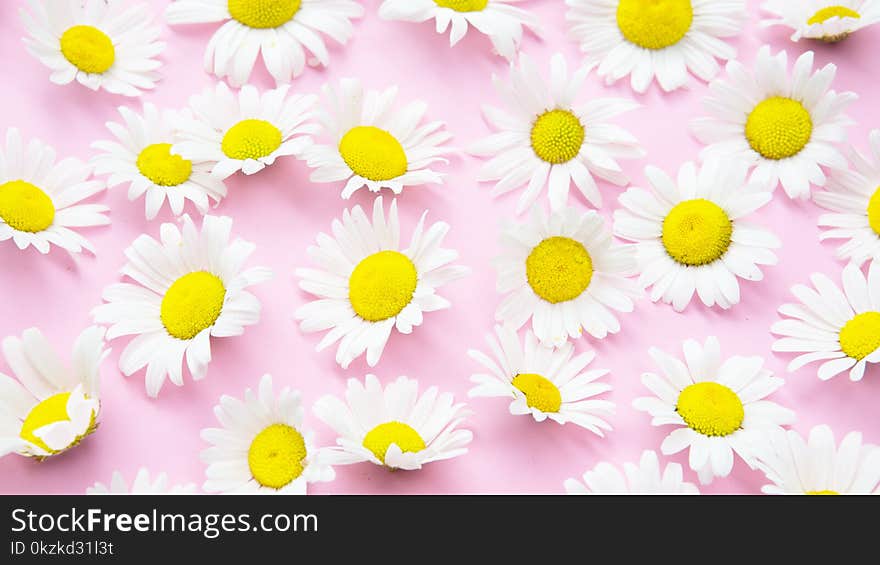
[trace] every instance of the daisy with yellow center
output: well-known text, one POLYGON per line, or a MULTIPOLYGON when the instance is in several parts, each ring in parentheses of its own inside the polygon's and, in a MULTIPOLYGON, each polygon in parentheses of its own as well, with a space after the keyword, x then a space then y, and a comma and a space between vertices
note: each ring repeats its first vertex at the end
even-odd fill
POLYGON ((614 404, 607 400, 594 398, 611 390, 611 385, 598 380, 608 374, 608 370, 586 370, 596 355, 591 351, 574 356, 574 345, 568 342, 558 348, 542 346, 531 331, 526 331, 524 346, 514 329, 496 325, 495 332, 498 338, 488 335, 486 340, 495 359, 480 351, 470 349, 469 356, 486 368, 490 372, 471 375, 471 381, 477 385, 469 391, 469 397, 500 397, 512 399, 508 410, 515 415, 531 414, 538 423, 549 419, 560 424, 572 423, 587 429, 601 437, 612 428, 605 419, 614 413, 614 404))
POLYGON ((142 467, 137 472, 133 482, 129 484, 120 471, 114 471, 108 485, 97 481, 93 486, 86 489, 86 495, 164 495, 168 494, 177 495, 197 493, 195 483, 177 484, 169 484, 168 474, 162 472, 152 476, 149 470, 142 467))
POLYGON ((880 3, 876 0, 802 0, 795 2, 788 0, 769 0, 761 6, 771 17, 761 21, 762 26, 785 26, 792 30, 791 41, 798 41, 802 38, 814 39, 829 43, 841 41, 857 31, 877 23, 880 19, 880 3))
POLYGON ((858 97, 852 92, 838 93, 830 89, 837 67, 831 63, 813 73, 813 52, 807 52, 798 57, 790 74, 785 50, 772 56, 768 45, 759 50, 755 64, 748 67, 737 61, 730 61, 726 66, 727 79, 719 79, 710 84, 710 93, 703 104, 712 116, 696 119, 690 123, 695 136, 707 146, 702 153, 703 159, 744 160, 752 167, 751 180, 773 191, 780 183, 790 198, 809 198, 812 185, 825 186, 826 178, 821 166, 846 169, 846 161, 836 145, 846 137, 846 128, 853 123, 843 112, 858 97))
POLYGON ((603 461, 582 475, 582 481, 570 478, 563 483, 568 495, 586 495, 590 494, 605 495, 638 494, 664 494, 668 495, 679 494, 700 494, 697 486, 684 480, 681 466, 677 463, 668 463, 662 472, 656 452, 647 449, 642 454, 638 464, 624 463, 622 473, 615 465, 603 461))
POLYGON ((763 358, 734 356, 722 361, 718 338, 708 337, 703 345, 692 339, 683 342, 684 361, 653 347, 649 352, 663 374, 643 373, 642 382, 655 396, 638 398, 632 403, 636 409, 651 414, 653 426, 675 425, 676 429, 664 439, 660 449, 665 456, 689 449, 689 467, 697 473, 702 484, 708 484, 716 477, 727 477, 732 470, 735 452, 752 468, 756 448, 762 436, 794 421, 794 413, 765 398, 785 384, 765 368, 763 358))
POLYGON ((328 460, 334 464, 345 465, 368 461, 391 469, 416 470, 428 463, 454 458, 465 454, 473 436, 472 431, 459 428, 472 413, 464 404, 454 402, 452 394, 439 392, 437 387, 430 387, 420 395, 418 381, 402 376, 383 387, 376 375, 367 375, 365 380, 348 379, 344 400, 329 395, 321 398, 314 405, 314 414, 336 432, 338 448, 329 448, 328 460))
POLYGON ((97 429, 100 409, 99 394, 99 373, 101 364, 109 352, 104 346, 104 328, 92 327, 82 332, 74 343, 72 359, 69 364, 61 360, 52 346, 38 329, 32 328, 24 331, 21 337, 6 337, 2 343, 3 354, 16 379, 0 373, 0 457, 12 453, 42 459, 58 454, 77 445, 97 429))
POLYGON ((92 314, 97 323, 109 325, 107 339, 134 335, 119 358, 119 368, 126 377, 146 367, 146 389, 149 396, 156 398, 167 377, 177 386, 184 385, 182 364, 184 360, 194 381, 205 378, 211 357, 211 338, 242 335, 245 327, 258 323, 260 316, 260 301, 245 288, 269 279, 272 272, 262 267, 244 268, 245 263, 254 250, 254 245, 241 239, 230 240, 232 218, 205 215, 200 231, 188 216, 184 214, 181 226, 170 223, 161 224, 159 240, 143 234, 126 250, 127 263, 121 272, 135 283, 119 283, 108 286, 102 295, 106 303, 94 309, 92 314))

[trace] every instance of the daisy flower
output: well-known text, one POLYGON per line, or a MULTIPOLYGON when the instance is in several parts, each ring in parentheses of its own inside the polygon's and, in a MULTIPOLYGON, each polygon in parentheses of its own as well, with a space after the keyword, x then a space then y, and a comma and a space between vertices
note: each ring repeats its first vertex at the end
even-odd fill
POLYGON ((261 267, 244 269, 243 265, 254 250, 254 245, 241 239, 230 240, 232 218, 205 215, 200 232, 188 215, 183 215, 181 228, 172 223, 161 224, 159 241, 145 234, 138 237, 125 253, 128 260, 121 273, 136 282, 109 285, 102 294, 106 303, 95 308, 92 313, 97 323, 110 325, 107 334, 108 339, 134 335, 120 356, 119 369, 128 377, 146 366, 146 391, 152 398, 157 396, 167 377, 178 386, 183 386, 182 364, 184 359, 194 380, 205 378, 211 357, 210 338, 242 335, 246 327, 259 322, 261 302, 245 288, 269 279, 272 271, 261 267))
POLYGON ((26 146, 17 129, 7 129, 5 147, 0 146, 0 241, 11 240, 22 250, 32 246, 45 255, 53 244, 72 253, 78 253, 85 249, 94 253, 92 245, 73 228, 107 225, 111 223, 105 214, 109 209, 104 205, 78 203, 104 190, 103 182, 86 180, 91 176, 91 168, 77 159, 68 158, 56 163, 55 149, 33 138, 26 146))
POLYGON ((73 447, 97 429, 100 408, 99 395, 99 370, 110 349, 104 349, 104 328, 91 327, 81 333, 74 344, 71 364, 63 362, 48 341, 38 329, 32 328, 24 331, 21 337, 7 337, 2 342, 3 354, 16 379, 0 373, 0 457, 12 453, 42 459, 55 455, 73 447))
POLYGON ((683 345, 685 362, 656 348, 650 349, 650 354, 662 371, 662 376, 652 373, 642 374, 642 383, 656 396, 637 398, 632 405, 637 409, 649 413, 655 426, 675 425, 676 429, 667 435, 660 447, 665 456, 689 449, 689 467, 697 473, 702 484, 708 484, 715 477, 729 476, 734 463, 734 452, 753 468, 756 448, 763 435, 792 422, 794 413, 765 398, 782 386, 785 382, 763 367, 764 361, 761 357, 731 357, 722 362, 719 343, 716 337, 708 337, 702 347, 696 340, 686 340, 683 345))
POLYGON ((367 375, 364 382, 349 378, 344 401, 332 396, 324 396, 314 404, 315 415, 341 436, 337 440, 338 448, 328 448, 334 464, 346 465, 367 461, 393 469, 416 470, 428 463, 457 457, 466 453, 473 436, 472 432, 459 427, 471 413, 463 403, 455 404, 451 393, 438 393, 437 387, 431 387, 419 395, 418 381, 402 376, 383 388, 376 375, 367 375))
POLYGON ((697 486, 683 480, 683 471, 678 463, 668 463, 661 473, 658 457, 654 451, 646 450, 642 454, 638 464, 624 463, 623 473, 615 466, 607 462, 602 462, 583 474, 582 481, 567 479, 564 484, 567 494, 574 495, 601 494, 700 494, 697 486))
POLYGON ((326 66, 329 62, 329 53, 325 44, 324 35, 343 45, 349 40, 353 33, 352 19, 360 18, 365 13, 359 2, 351 0, 177 0, 166 7, 165 19, 170 25, 213 23, 224 22, 208 43, 204 57, 204 69, 220 78, 227 78, 232 86, 240 86, 248 81, 259 53, 265 67, 278 84, 289 82, 303 72, 306 64, 326 66))
POLYGON ((469 273, 466 267, 450 265, 459 255, 456 251, 440 247, 449 228, 448 224, 439 221, 425 229, 426 211, 421 217, 413 233, 409 247, 401 250, 400 231, 396 200, 392 201, 387 220, 381 196, 374 200, 372 222, 359 205, 344 211, 341 220, 333 220, 331 236, 322 233, 317 236, 317 245, 309 248, 308 253, 317 264, 317 269, 306 268, 296 269, 300 288, 319 298, 299 308, 295 314, 302 331, 307 333, 330 330, 317 346, 318 352, 339 341, 335 360, 344 368, 364 353, 369 366, 376 366, 393 329, 405 335, 423 323, 423 313, 449 308, 450 302, 435 293, 440 287, 469 273))
POLYGON ((102 152, 92 159, 96 175, 109 175, 108 186, 113 187, 128 183, 128 199, 133 201, 145 194, 146 217, 149 221, 155 218, 167 198, 172 214, 182 215, 186 199, 190 200, 201 214, 205 214, 209 207, 209 198, 216 203, 226 196, 226 187, 222 181, 211 176, 211 166, 205 163, 195 164, 171 152, 171 148, 175 139, 174 130, 178 125, 179 113, 171 111, 160 112, 152 103, 143 105, 143 114, 138 114, 126 107, 118 108, 124 123, 108 122, 107 127, 115 137, 116 141, 105 140, 94 142, 91 147, 102 152))
POLYGON ((633 312, 635 299, 642 295, 634 281, 628 279, 637 269, 633 247, 615 243, 602 218, 594 211, 580 212, 571 207, 548 215, 535 208, 529 222, 506 227, 501 237, 502 254, 493 261, 498 272, 497 291, 506 295, 496 312, 496 320, 518 329, 530 319, 533 332, 544 345, 562 346, 568 338, 579 338, 584 330, 598 340, 620 330, 620 325, 613 311, 633 312))
POLYGON ((775 265, 778 259, 772 250, 781 247, 779 239, 770 232, 747 221, 747 217, 771 201, 772 195, 757 185, 746 185, 747 167, 743 162, 724 163, 713 158, 698 168, 690 161, 681 167, 676 181, 658 168, 647 167, 645 173, 653 188, 651 192, 638 188, 631 188, 619 198, 623 208, 616 210, 614 232, 618 237, 635 242, 640 273, 639 284, 650 291, 651 300, 672 304, 675 310, 682 311, 691 301, 695 293, 706 306, 718 305, 726 310, 740 301, 740 288, 737 277, 752 281, 762 281, 761 265, 775 265))
POLYGON ((165 43, 157 41, 161 30, 152 24, 152 14, 145 4, 124 7, 122 2, 109 2, 105 0, 28 0, 30 10, 21 9, 20 13, 29 37, 24 39, 28 51, 51 70, 50 80, 56 84, 63 85, 76 81, 93 90, 103 89, 111 93, 135 97, 141 95, 143 91, 153 89, 160 77, 158 70, 162 64, 155 58, 164 50, 165 43))
POLYGON ((763 10, 772 14, 772 18, 761 20, 761 26, 786 26, 793 30, 791 41, 798 41, 802 38, 815 39, 830 43, 841 41, 857 30, 876 24, 880 19, 880 2, 873 0, 802 0, 798 2, 787 0, 769 0, 762 5, 763 10))
POLYGON ((788 318, 772 325, 771 332, 782 337, 772 345, 774 352, 794 352, 800 354, 787 365, 791 373, 812 362, 822 361, 817 373, 820 379, 827 380, 847 370, 852 381, 863 379, 867 364, 880 362, 880 265, 876 261, 870 265, 867 279, 857 264, 850 264, 845 267, 842 275, 843 289, 838 288, 826 275, 815 273, 811 277, 814 288, 796 284, 791 290, 801 304, 784 304, 778 312, 788 318))
POLYGON ((315 449, 312 432, 302 429, 303 411, 300 393, 285 386, 277 395, 273 390, 272 376, 264 374, 256 392, 247 388, 243 400, 225 395, 213 410, 222 427, 202 430, 201 436, 212 446, 201 452, 201 459, 208 464, 204 486, 205 492, 234 494, 306 494, 308 483, 332 481, 335 477, 334 469, 326 462, 326 450, 315 449))
POLYGON ((384 19, 421 23, 432 19, 436 21, 436 32, 443 35, 450 27, 450 45, 454 46, 466 35, 469 25, 487 36, 492 43, 495 52, 511 61, 515 58, 521 42, 524 28, 535 34, 541 33, 538 19, 527 11, 512 4, 522 0, 385 0, 379 9, 379 16, 384 19))
POLYGON ((566 15, 570 25, 570 32, 588 58, 600 62, 598 73, 609 84, 629 75, 632 88, 639 93, 645 92, 655 77, 664 91, 671 91, 687 85, 689 72, 705 81, 711 80, 720 68, 715 59, 730 60, 736 56, 736 49, 723 40, 740 34, 747 14, 745 0, 565 0, 570 9, 566 15))
POLYGON ((339 92, 328 85, 324 86, 325 107, 320 111, 319 118, 323 131, 331 137, 332 145, 316 144, 306 149, 303 156, 314 170, 310 177, 311 182, 322 183, 347 181, 342 193, 342 198, 347 199, 360 188, 365 187, 375 193, 386 187, 399 195, 406 186, 442 183, 442 175, 429 168, 435 163, 448 161, 443 157, 452 151, 443 145, 452 137, 445 129, 443 122, 435 121, 422 124, 427 105, 422 102, 413 102, 401 108, 397 103, 397 86, 381 91, 368 91, 365 96, 361 84, 356 80, 341 80, 339 92))
POLYGON ((114 471, 109 484, 97 482, 86 490, 86 495, 155 495, 178 494, 192 494, 196 492, 196 487, 195 483, 177 484, 169 484, 168 475, 163 472, 152 477, 149 470, 142 467, 138 471, 131 486, 119 471, 114 471))
POLYGON ((288 87, 284 86, 261 94, 251 85, 245 86, 236 94, 221 82, 190 98, 189 104, 194 116, 182 116, 176 128, 177 138, 170 151, 197 164, 208 163, 214 176, 224 179, 239 171, 249 176, 273 164, 278 157, 296 155, 312 143, 308 135, 316 132, 316 127, 309 122, 316 97, 312 95, 288 95, 288 87))
POLYGON ((523 54, 518 65, 511 67, 510 83, 504 83, 497 76, 493 77, 496 88, 506 102, 507 111, 486 105, 482 110, 488 123, 499 131, 468 148, 470 153, 491 158, 479 170, 478 181, 495 183, 492 195, 497 196, 525 186, 517 207, 518 215, 532 206, 546 185, 551 206, 555 212, 565 207, 572 182, 593 206, 601 208, 602 198, 595 181, 597 177, 622 187, 629 182, 616 159, 642 158, 644 153, 635 137, 620 127, 607 121, 640 106, 633 101, 613 98, 594 99, 581 105, 574 102, 592 67, 583 65, 569 78, 566 61, 560 53, 551 59, 551 79, 548 85, 530 59, 523 54))
POLYGON ((842 112, 858 97, 853 92, 838 93, 829 89, 836 73, 836 65, 830 64, 813 73, 813 52, 809 51, 799 57, 789 75, 786 51, 771 55, 769 46, 763 46, 758 52, 753 74, 739 61, 730 61, 726 68, 729 81, 719 79, 712 82, 704 105, 712 116, 691 121, 691 128, 695 136, 707 146, 702 153, 702 158, 745 159, 754 169, 750 179, 774 190, 780 182, 790 198, 809 198, 811 185, 824 186, 827 179, 820 165, 842 169, 847 167, 846 161, 835 144, 846 140, 846 128, 854 123, 842 112))
POLYGON ((585 428, 602 437, 603 431, 613 429, 604 419, 614 414, 614 405, 611 401, 592 398, 612 390, 611 384, 596 381, 608 374, 608 370, 585 370, 595 357, 595 352, 587 352, 574 356, 574 347, 569 341, 558 348, 542 346, 531 331, 527 331, 524 347, 515 330, 509 327, 495 326, 497 338, 487 335, 487 342, 494 358, 477 350, 469 350, 468 355, 486 368, 490 374, 480 373, 471 376, 471 381, 477 385, 468 392, 469 397, 500 397, 512 399, 508 410, 515 415, 530 414, 538 423, 550 419, 560 424, 571 423, 585 428))

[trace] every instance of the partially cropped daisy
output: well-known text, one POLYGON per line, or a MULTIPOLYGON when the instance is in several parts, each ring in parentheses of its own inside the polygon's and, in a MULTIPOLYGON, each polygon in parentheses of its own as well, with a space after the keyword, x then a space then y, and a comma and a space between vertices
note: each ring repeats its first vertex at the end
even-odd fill
POLYGON ((94 253, 92 246, 76 229, 109 224, 106 205, 79 203, 104 190, 104 183, 88 179, 91 175, 91 168, 77 159, 69 158, 56 162, 55 149, 35 139, 25 144, 17 129, 11 128, 6 131, 5 147, 0 145, 0 241, 12 240, 18 248, 23 250, 31 246, 45 255, 53 244, 75 254, 85 249, 94 253))
POLYGON ((104 290, 103 297, 106 302, 92 310, 97 323, 110 325, 107 334, 108 339, 134 335, 120 356, 119 369, 128 377, 146 366, 146 390, 151 397, 157 396, 167 377, 178 386, 183 386, 183 358, 194 380, 205 378, 211 357, 210 338, 242 335, 246 327, 259 322, 261 302, 245 288, 271 278, 271 270, 259 267, 244 269, 244 264, 255 249, 254 245, 241 239, 230 240, 232 218, 205 216, 200 231, 188 216, 183 215, 181 228, 172 223, 162 224, 160 241, 143 234, 126 250, 127 263, 121 272, 135 283, 114 283, 104 290))
POLYGON ((358 80, 347 79, 341 81, 338 91, 327 84, 323 87, 324 105, 319 115, 324 134, 330 138, 331 144, 316 144, 308 148, 303 156, 314 170, 309 178, 313 182, 322 183, 346 181, 341 196, 346 199, 363 186, 375 193, 386 187, 399 195, 406 186, 442 183, 442 175, 431 168, 435 163, 447 161, 444 157, 451 150, 443 145, 451 138, 441 121, 423 123, 427 105, 420 101, 400 106, 397 101, 397 86, 381 91, 369 91, 365 94, 358 80))
POLYGON ((655 426, 673 425, 677 427, 664 440, 660 449, 665 456, 689 449, 689 467, 698 473, 701 483, 706 484, 716 477, 727 477, 732 470, 735 452, 752 468, 755 454, 763 435, 793 422, 794 413, 765 398, 784 385, 783 379, 775 377, 763 367, 764 361, 761 357, 731 357, 722 362, 719 341, 714 337, 708 337, 703 345, 694 340, 688 340, 683 343, 684 361, 655 348, 650 349, 650 354, 660 368, 663 376, 644 372, 641 382, 656 396, 637 398, 632 405, 637 409, 649 413, 655 426))
POLYGON ((329 448, 328 458, 336 464, 344 465, 369 461, 393 469, 416 470, 428 463, 452 458, 465 454, 473 436, 472 432, 459 427, 471 413, 464 404, 454 402, 452 394, 439 392, 437 387, 431 387, 419 395, 418 381, 402 376, 383 387, 375 375, 367 375, 365 381, 349 378, 344 401, 333 396, 323 396, 314 405, 314 414, 338 434, 337 448, 329 448))
POLYGON ((623 464, 623 473, 615 466, 607 462, 602 462, 583 474, 582 481, 570 478, 563 483, 567 493, 573 495, 602 494, 700 494, 697 486, 683 480, 683 471, 678 463, 668 463, 661 473, 658 457, 654 451, 646 450, 642 454, 638 464, 628 463, 623 464))
POLYGON ((160 62, 156 57, 163 51, 165 44, 159 41, 160 29, 152 23, 152 14, 145 4, 127 5, 123 2, 100 0, 28 0, 30 10, 22 9, 20 13, 29 36, 24 40, 28 51, 51 70, 50 81, 63 86, 75 80, 93 90, 103 89, 111 93, 129 96, 140 96, 144 90, 153 89, 159 79, 160 62))
POLYGON ((101 152, 92 159, 97 175, 109 175, 108 186, 128 185, 128 198, 132 201, 145 195, 146 217, 149 221, 155 218, 167 198, 173 215, 183 214, 185 201, 190 200, 201 214, 205 214, 209 207, 209 199, 217 203, 227 194, 224 182, 210 175, 211 166, 205 163, 195 164, 171 151, 175 139, 174 130, 178 126, 179 113, 171 111, 161 111, 152 104, 146 103, 141 115, 126 107, 119 108, 123 123, 107 122, 107 126, 117 141, 104 140, 95 142, 91 146, 101 152))
POLYGON ((633 187, 619 198, 623 208, 615 211, 615 235, 636 243, 640 275, 639 284, 649 290, 652 301, 662 300, 681 312, 691 301, 695 293, 706 306, 718 305, 726 310, 740 301, 740 286, 737 278, 759 282, 764 276, 759 266, 776 264, 777 258, 772 250, 780 247, 781 241, 772 233, 747 221, 747 217, 770 201, 772 195, 761 187, 746 184, 747 166, 741 162, 725 163, 712 159, 698 168, 690 161, 680 168, 677 181, 656 167, 647 167, 645 173, 653 188, 651 192, 633 187))
POLYGON ((876 0, 802 0, 795 2, 788 0, 768 0, 761 7, 773 17, 762 20, 761 24, 765 26, 781 25, 792 29, 791 41, 798 41, 802 38, 815 39, 831 43, 841 41, 857 30, 876 24, 880 19, 880 3, 876 0))
POLYGON ((537 17, 525 10, 513 5, 522 0, 385 0, 379 9, 379 16, 385 19, 420 23, 435 19, 437 33, 443 34, 450 28, 450 45, 455 46, 467 33, 469 26, 489 37, 496 52, 511 61, 516 58, 525 28, 536 34, 540 32, 540 25, 537 17))
POLYGON ((610 384, 598 380, 608 374, 608 370, 585 370, 595 357, 595 351, 574 355, 574 347, 569 341, 558 348, 542 346, 531 331, 527 331, 523 346, 515 330, 507 326, 496 326, 497 339, 490 335, 486 340, 495 359, 480 351, 471 350, 467 353, 490 372, 471 375, 471 381, 477 385, 469 391, 469 397, 501 397, 510 399, 509 412, 515 415, 530 414, 538 423, 548 419, 563 424, 570 422, 587 429, 600 436, 604 436, 603 430, 612 429, 605 419, 614 413, 614 404, 607 400, 593 398, 611 390, 610 384))
POLYGON ((275 394, 271 375, 263 375, 257 391, 245 390, 244 400, 224 395, 213 411, 223 428, 204 429, 201 435, 211 446, 201 452, 201 459, 208 464, 204 488, 205 492, 235 494, 306 494, 308 483, 332 481, 335 477, 334 469, 327 463, 326 451, 315 448, 312 433, 302 429, 303 411, 300 393, 285 387, 275 394))
POLYGON ((506 295, 496 312, 496 319, 517 329, 531 319, 532 331, 544 345, 562 346, 569 337, 578 338, 585 331, 595 338, 601 339, 620 330, 620 325, 613 311, 630 312, 634 310, 634 299, 642 295, 634 281, 628 279, 636 270, 635 252, 631 247, 615 243, 602 218, 594 211, 581 212, 570 207, 548 215, 536 209, 527 224, 507 226, 501 238, 503 252, 494 262, 498 272, 497 291, 506 295))
POLYGON ((880 264, 875 262, 870 265, 867 279, 857 264, 851 263, 844 268, 842 276, 842 290, 823 274, 812 274, 811 281, 816 289, 803 285, 796 285, 791 290, 801 304, 784 304, 778 312, 788 318, 772 325, 771 332, 782 337, 773 344, 773 351, 799 353, 797 357, 788 364, 788 371, 793 372, 810 363, 822 361, 817 373, 820 379, 827 380, 847 370, 852 381, 863 379, 867 364, 880 362, 880 264))
POLYGON ((809 198, 811 185, 824 186, 827 178, 821 167, 846 168, 846 162, 836 144, 845 140, 847 127, 853 123, 843 112, 858 96, 853 92, 838 93, 829 89, 836 73, 836 66, 831 63, 813 73, 813 52, 809 51, 799 56, 790 74, 785 50, 771 56, 769 46, 763 46, 758 52, 753 73, 739 61, 730 61, 725 69, 729 78, 713 81, 704 104, 711 117, 698 118, 690 123, 695 136, 708 146, 702 152, 703 158, 744 159, 754 168, 750 179, 773 191, 780 183, 790 198, 809 198))
POLYGON ((204 57, 205 69, 220 78, 226 78, 234 86, 240 86, 248 81, 259 54, 269 74, 280 84, 289 82, 303 72, 306 64, 327 66, 330 57, 324 37, 328 37, 344 45, 353 34, 352 20, 361 17, 364 11, 360 3, 353 0, 176 0, 166 8, 165 17, 168 23, 174 25, 184 24, 223 23, 208 43, 204 57))
POLYGON ((507 110, 487 106, 483 108, 485 118, 498 132, 471 146, 468 152, 492 158, 480 169, 477 180, 496 183, 492 195, 499 195, 525 187, 518 202, 517 213, 522 213, 533 205, 546 186, 552 210, 559 212, 566 204, 571 183, 595 207, 601 207, 603 200, 596 184, 596 177, 620 186, 626 185, 628 180, 617 160, 638 158, 645 155, 634 135, 607 120, 639 107, 636 103, 626 99, 604 98, 577 104, 576 99, 592 66, 582 66, 569 77, 566 61, 560 53, 551 59, 551 81, 547 83, 529 58, 523 55, 518 65, 511 68, 509 84, 494 76, 495 86, 507 104, 507 110))
POLYGON ((425 227, 426 211, 421 217, 407 248, 401 249, 400 230, 396 201, 392 203, 386 219, 381 196, 374 201, 372 222, 360 206, 344 210, 341 220, 333 220, 332 236, 322 233, 317 236, 317 246, 310 247, 308 251, 318 268, 297 268, 300 288, 319 298, 299 308, 296 313, 302 331, 306 333, 329 330, 317 346, 318 352, 339 341, 335 360, 344 368, 365 352, 368 366, 376 366, 393 329, 405 335, 423 323, 423 313, 449 308, 450 303, 436 293, 440 287, 467 274, 468 268, 450 264, 459 256, 456 251, 440 247, 450 226, 442 221, 425 227))
POLYGON ((110 350, 104 348, 104 328, 91 327, 81 333, 74 344, 70 365, 61 360, 56 351, 38 329, 32 328, 24 331, 21 337, 6 337, 2 343, 3 354, 16 379, 0 373, 0 457, 12 453, 42 459, 62 452, 75 446, 97 429, 100 408, 99 395, 99 367, 110 350))
POLYGON ((207 163, 215 177, 224 179, 239 171, 251 175, 273 164, 277 158, 299 154, 312 143, 308 135, 316 131, 316 125, 309 123, 316 98, 312 95, 288 94, 288 87, 284 86, 261 94, 254 86, 246 85, 237 93, 232 92, 223 81, 190 98, 189 104, 194 116, 181 116, 176 128, 177 138, 170 151, 197 164, 207 163))
POLYGON ((598 72, 610 84, 628 75, 633 89, 638 92, 645 92, 655 77, 664 91, 679 89, 688 82, 688 71, 705 81, 711 80, 720 68, 715 59, 730 60, 736 56, 736 49, 723 40, 741 33, 747 12, 745 0, 566 0, 571 34, 589 59, 600 61, 598 72))
POLYGON ((86 495, 155 495, 178 494, 194 494, 197 487, 194 483, 178 484, 170 484, 167 474, 162 472, 152 476, 149 470, 145 468, 139 468, 134 480, 130 485, 121 472, 114 471, 109 484, 97 482, 86 490, 86 495))

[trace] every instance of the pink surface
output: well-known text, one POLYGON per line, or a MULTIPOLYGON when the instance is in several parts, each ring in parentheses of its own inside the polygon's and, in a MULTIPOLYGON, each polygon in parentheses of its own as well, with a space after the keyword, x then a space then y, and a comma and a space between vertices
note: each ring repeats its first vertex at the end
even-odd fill
MULTIPOLYGON (((789 376, 784 369, 791 356, 772 355, 770 329, 778 306, 792 299, 788 289, 814 272, 824 272, 837 282, 843 265, 834 259, 832 245, 819 245, 816 204, 789 201, 781 190, 755 220, 774 229, 783 241, 779 266, 768 268, 763 283, 743 283, 743 302, 727 312, 692 303, 683 315, 644 299, 633 314, 621 316, 622 332, 603 340, 581 339, 576 347, 599 352, 593 367, 611 369, 614 432, 603 439, 572 425, 562 426, 509 415, 505 399, 475 399, 469 403, 476 413, 469 424, 475 435, 469 455, 412 472, 390 473, 370 463, 338 468, 335 482, 313 485, 312 493, 560 493, 564 482, 604 459, 618 464, 636 460, 643 449, 657 449, 670 428, 652 428, 649 416, 631 408, 632 399, 648 394, 638 376, 655 368, 646 350, 654 345, 677 353, 684 338, 718 335, 724 354, 761 355, 787 383, 774 399, 796 411, 801 433, 822 422, 831 425, 838 437, 851 430, 862 430, 867 441, 880 445, 876 400, 880 395, 880 375, 874 367, 862 382, 852 383, 844 376, 822 383, 811 366, 789 376)), ((0 459, 0 493, 80 493, 97 480, 106 483, 117 468, 130 480, 141 465, 168 473, 173 481, 203 483, 204 467, 197 455, 205 446, 198 432, 217 423, 211 410, 222 393, 240 396, 266 372, 302 391, 307 406, 306 426, 315 430, 322 445, 333 444, 333 433, 313 416, 309 405, 324 393, 342 394, 347 377, 362 377, 369 369, 361 357, 346 371, 335 365, 332 349, 314 353, 320 335, 301 335, 291 314, 310 297, 297 289, 294 268, 310 264, 305 250, 346 206, 371 204, 373 197, 363 189, 347 203, 338 197, 342 186, 309 184, 306 164, 289 158, 251 178, 237 176, 228 183, 229 195, 213 213, 233 216, 234 233, 258 245, 251 264, 270 266, 277 276, 254 289, 263 304, 262 321, 240 337, 213 341, 214 358, 206 380, 179 388, 167 383, 157 401, 146 397, 142 373, 125 379, 115 367, 125 341, 116 341, 102 372, 102 422, 99 431, 72 451, 43 463, 13 455, 0 459)), ((407 189, 398 201, 406 234, 426 207, 432 220, 445 220, 453 226, 446 246, 457 249, 473 274, 442 289, 454 307, 428 316, 411 336, 394 335, 374 372, 385 380, 404 374, 451 391, 464 400, 475 365, 465 354, 469 347, 483 348, 499 302, 491 260, 498 253, 499 222, 513 216, 516 194, 493 201, 488 186, 474 182, 480 160, 462 156, 450 162, 446 185, 407 189)), ((372 89, 399 83, 403 100, 422 98, 429 104, 428 118, 445 120, 461 146, 490 132, 478 114, 481 103, 501 104, 491 84, 491 73, 505 73, 506 61, 490 54, 489 40, 473 32, 454 49, 428 25, 380 21, 375 14, 380 0, 365 0, 368 15, 356 24, 354 39, 345 48, 334 47, 328 70, 308 69, 293 85, 295 91, 314 92, 326 81, 354 75, 372 89)), ((49 256, 20 251, 9 241, 0 246, 0 336, 14 335, 31 326, 40 327, 60 351, 68 352, 76 335, 90 323, 89 312, 124 263, 123 250, 142 231, 156 236, 161 221, 171 220, 167 207, 155 222, 145 221, 142 199, 130 204, 122 187, 98 198, 111 207, 112 226, 85 230, 99 254, 74 258, 55 248, 49 256)), ((119 118, 115 107, 141 102, 69 85, 61 88, 48 82, 48 70, 24 51, 18 1, 0 3, 0 39, 4 84, 0 92, 0 130, 13 125, 54 145, 61 156, 91 157, 90 142, 110 137, 103 123, 119 118)), ((664 95, 655 85, 643 97, 632 94, 625 80, 608 89, 593 76, 581 96, 633 96, 645 106, 618 121, 640 138, 649 156, 622 164, 636 185, 645 186, 644 165, 654 164, 674 173, 682 162, 696 158, 700 145, 686 132, 686 121, 703 114, 700 103, 707 86, 695 80, 691 89, 664 95)), ((762 43, 789 50, 790 60, 806 49, 816 49, 818 67, 832 61, 840 68, 833 88, 863 94, 848 113, 858 121, 849 138, 864 149, 869 129, 880 126, 880 109, 872 96, 880 68, 880 28, 862 30, 838 46, 789 42, 786 30, 757 27, 759 0, 749 0, 751 21, 737 44, 741 60, 749 64, 762 43)), ((142 99, 167 107, 184 106, 189 96, 215 81, 202 70, 202 52, 216 25, 169 28, 162 23, 166 42, 162 83, 142 99)), ((576 45, 566 38, 563 2, 533 0, 522 5, 538 14, 548 32, 543 41, 528 36, 523 46, 545 69, 553 52, 562 51, 572 63, 581 60, 576 45)), ((737 460, 732 476, 702 489, 712 493, 757 493, 765 478, 737 460)), ((599 184, 607 199, 602 214, 610 219, 620 188, 599 184)), ((273 85, 262 67, 251 81, 262 88, 273 85)), ((168 1, 150 2, 158 19, 168 1)), ((671 459, 687 464, 684 452, 671 459)), ((695 474, 686 469, 686 479, 696 482, 695 474)))

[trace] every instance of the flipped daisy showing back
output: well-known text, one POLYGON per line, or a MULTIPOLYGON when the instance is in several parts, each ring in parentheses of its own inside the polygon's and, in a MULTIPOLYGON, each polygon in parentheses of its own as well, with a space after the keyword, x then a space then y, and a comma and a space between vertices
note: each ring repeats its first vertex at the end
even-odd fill
POLYGON ((762 26, 786 26, 793 30, 791 41, 798 41, 802 38, 815 39, 830 43, 841 41, 857 30, 876 24, 880 19, 880 3, 876 0, 802 0, 795 2, 788 0, 769 0, 762 5, 762 9, 774 16, 761 21, 762 26))
POLYGON ((564 486, 567 493, 571 495, 606 494, 610 495, 617 494, 700 494, 697 486, 684 480, 681 466, 677 463, 668 463, 661 473, 658 457, 655 451, 647 450, 642 453, 638 465, 626 462, 623 466, 623 473, 615 466, 607 462, 602 462, 583 474, 582 482, 572 478, 565 481, 564 486))
POLYGON ((159 473, 152 477, 148 469, 143 467, 138 470, 134 480, 130 485, 120 471, 114 471, 109 484, 97 482, 86 490, 86 495, 136 495, 195 494, 197 488, 194 483, 178 484, 169 484, 168 475, 164 472, 159 473))

